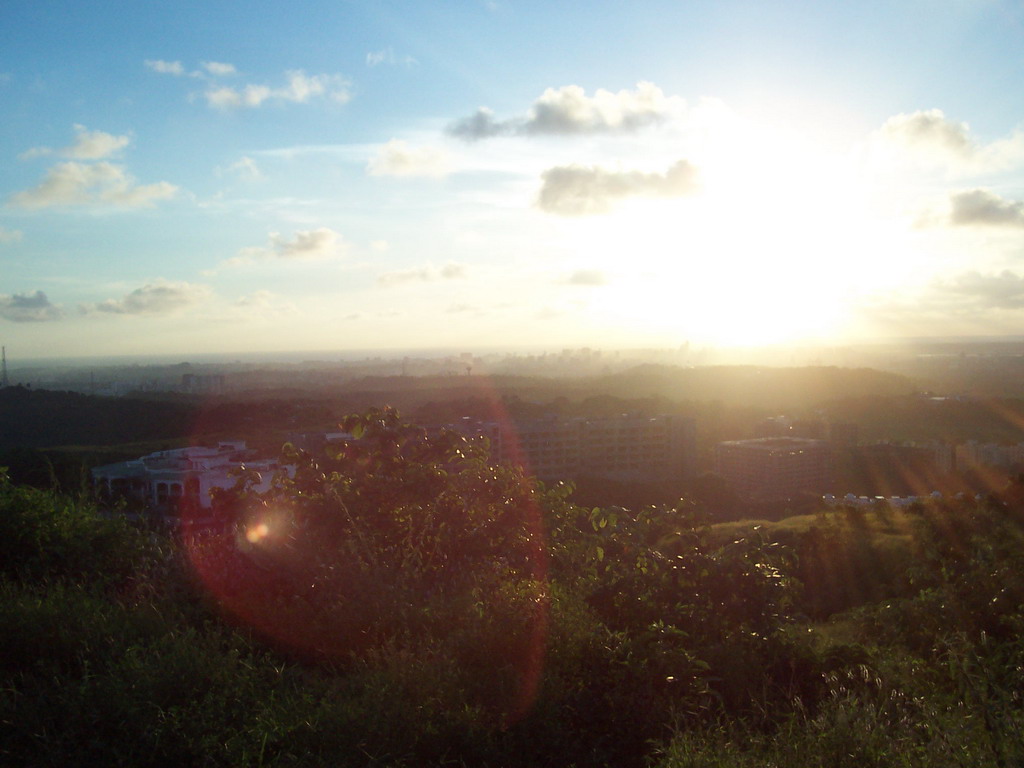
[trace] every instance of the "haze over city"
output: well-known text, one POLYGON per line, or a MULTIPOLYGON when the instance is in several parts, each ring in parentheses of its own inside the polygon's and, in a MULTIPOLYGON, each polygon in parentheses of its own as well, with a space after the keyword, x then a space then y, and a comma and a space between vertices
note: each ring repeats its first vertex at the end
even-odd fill
POLYGON ((1024 77, 1024 9, 1014 2, 752 3, 539 4, 496 1, 438 5, 411 3, 78 3, 10 1, 0 9, 0 339, 15 358, 321 350, 487 349, 530 345, 677 348, 684 344, 836 343, 898 337, 1019 334, 1024 306, 1024 115, 1017 95, 1024 77))

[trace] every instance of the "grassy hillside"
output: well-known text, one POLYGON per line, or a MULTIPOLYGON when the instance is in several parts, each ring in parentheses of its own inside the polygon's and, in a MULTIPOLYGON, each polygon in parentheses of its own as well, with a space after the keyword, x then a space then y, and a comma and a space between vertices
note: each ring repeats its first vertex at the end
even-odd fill
POLYGON ((603 510, 574 506, 561 489, 540 489, 513 471, 489 469, 471 445, 453 437, 431 438, 381 413, 348 425, 365 432, 373 450, 349 452, 316 467, 298 455, 299 472, 261 496, 242 491, 219 500, 225 530, 161 530, 100 514, 86 501, 0 482, 0 762, 13 765, 371 765, 864 766, 1016 765, 1024 758, 1021 659, 1024 655, 1024 493, 1012 487, 1000 499, 924 505, 902 513, 842 511, 760 524, 751 521, 707 528, 690 507, 603 510))

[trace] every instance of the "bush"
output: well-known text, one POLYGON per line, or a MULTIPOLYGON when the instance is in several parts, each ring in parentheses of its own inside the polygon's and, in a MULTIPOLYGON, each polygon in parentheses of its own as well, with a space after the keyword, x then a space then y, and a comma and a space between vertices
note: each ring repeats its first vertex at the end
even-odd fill
POLYGON ((132 526, 119 516, 104 516, 87 500, 12 484, 4 470, 0 467, 0 572, 34 578, 79 577, 86 575, 108 581, 123 579, 134 573, 146 558, 152 555, 149 538, 144 531, 132 526))

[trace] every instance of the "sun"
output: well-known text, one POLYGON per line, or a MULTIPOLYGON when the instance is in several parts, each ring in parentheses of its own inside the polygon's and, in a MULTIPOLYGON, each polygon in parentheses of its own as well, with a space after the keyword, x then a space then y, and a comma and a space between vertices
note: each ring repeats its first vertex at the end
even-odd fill
POLYGON ((581 248, 591 264, 597 262, 610 277, 590 306, 592 322, 623 326, 652 338, 686 340, 717 345, 749 345, 838 340, 853 328, 856 304, 866 295, 899 286, 908 276, 906 232, 873 203, 872 189, 853 154, 831 154, 790 145, 786 151, 769 155, 748 147, 748 151, 708 155, 701 165, 701 187, 697 194, 683 198, 629 201, 591 226, 581 248))

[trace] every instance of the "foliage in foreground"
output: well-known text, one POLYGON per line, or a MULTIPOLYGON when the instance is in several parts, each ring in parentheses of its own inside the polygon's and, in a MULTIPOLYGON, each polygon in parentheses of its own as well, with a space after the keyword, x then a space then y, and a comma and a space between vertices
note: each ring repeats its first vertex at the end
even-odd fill
MULTIPOLYGON (((1023 524, 1013 504, 961 504, 917 509, 906 529, 914 559, 906 559, 898 579, 890 556, 875 586, 856 592, 864 601, 821 625, 799 617, 828 610, 808 563, 854 563, 865 581, 878 557, 865 538, 826 520, 780 547, 759 531, 720 540, 682 503, 676 509, 583 509, 570 502, 569 488, 546 489, 508 468, 490 468, 483 448, 451 434, 431 435, 377 410, 344 425, 363 437, 332 457, 314 457, 286 449, 291 464, 262 495, 244 477, 238 491, 220 498, 221 527, 202 526, 186 513, 176 534, 101 514, 86 502, 0 482, 0 762, 35 765, 1011 765, 1021 759, 1024 563, 1020 554, 1023 524)), ((857 599, 849 593, 837 605, 848 609, 857 599)))

